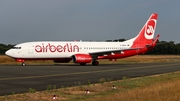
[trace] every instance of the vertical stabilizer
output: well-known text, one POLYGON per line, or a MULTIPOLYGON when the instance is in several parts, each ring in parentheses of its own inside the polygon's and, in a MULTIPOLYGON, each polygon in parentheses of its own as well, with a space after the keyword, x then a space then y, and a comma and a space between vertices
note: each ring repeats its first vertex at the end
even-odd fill
POLYGON ((137 45, 140 46, 142 46, 150 44, 153 42, 155 32, 156 26, 158 15, 159 14, 153 13, 147 21, 139 33, 136 37, 126 41, 133 42, 133 46, 131 47, 137 47, 137 45))
POLYGON ((134 43, 143 44, 151 44, 153 41, 154 36, 155 32, 156 26, 158 15, 159 14, 153 13, 143 27, 137 36, 135 37, 134 42, 134 43))

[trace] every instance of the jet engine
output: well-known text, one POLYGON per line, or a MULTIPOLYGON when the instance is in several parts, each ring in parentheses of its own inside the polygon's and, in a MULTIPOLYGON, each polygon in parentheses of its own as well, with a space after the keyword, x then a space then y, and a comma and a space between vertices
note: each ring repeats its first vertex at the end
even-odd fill
POLYGON ((76 54, 72 56, 72 59, 74 63, 90 63, 92 61, 92 57, 88 54, 76 54))

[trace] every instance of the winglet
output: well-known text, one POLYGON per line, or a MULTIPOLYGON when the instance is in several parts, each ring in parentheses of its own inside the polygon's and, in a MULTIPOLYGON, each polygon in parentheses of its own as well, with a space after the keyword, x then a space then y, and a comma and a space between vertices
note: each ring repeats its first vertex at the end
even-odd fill
POLYGON ((158 34, 154 40, 152 44, 152 45, 156 46, 155 45, 157 42, 160 36, 160 34, 158 34))
POLYGON ((160 34, 158 34, 154 40, 150 45, 147 45, 147 47, 149 50, 155 47, 158 40, 160 36, 160 34))

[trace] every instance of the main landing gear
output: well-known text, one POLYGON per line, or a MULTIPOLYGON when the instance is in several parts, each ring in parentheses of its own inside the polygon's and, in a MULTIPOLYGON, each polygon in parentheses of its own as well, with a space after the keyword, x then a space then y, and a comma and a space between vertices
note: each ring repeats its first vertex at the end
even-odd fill
POLYGON ((92 65, 96 66, 100 64, 99 63, 98 61, 94 61, 93 60, 92 65))
MULTIPOLYGON (((95 66, 99 65, 99 62, 97 61, 92 61, 92 65, 95 66)), ((85 66, 87 64, 85 63, 80 63, 81 66, 85 66)))

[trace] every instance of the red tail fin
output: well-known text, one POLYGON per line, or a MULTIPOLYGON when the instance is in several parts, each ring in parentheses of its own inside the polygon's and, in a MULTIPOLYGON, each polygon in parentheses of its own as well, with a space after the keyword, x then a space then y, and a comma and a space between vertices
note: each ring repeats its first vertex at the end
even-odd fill
POLYGON ((153 40, 156 27, 157 20, 158 16, 158 14, 154 13, 153 13, 143 27, 139 33, 135 38, 134 42, 134 46, 136 44, 137 45, 138 44, 140 46, 150 44, 152 44, 153 40))

